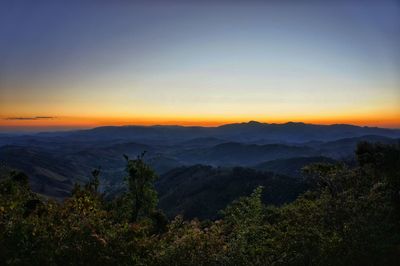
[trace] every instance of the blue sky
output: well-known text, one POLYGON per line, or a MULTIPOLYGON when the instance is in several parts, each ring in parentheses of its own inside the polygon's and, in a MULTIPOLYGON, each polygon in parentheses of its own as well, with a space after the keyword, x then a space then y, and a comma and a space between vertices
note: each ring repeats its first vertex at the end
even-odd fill
POLYGON ((1 1, 0 9, 0 113, 3 117, 54 116, 61 120, 48 122, 62 124, 62 117, 70 121, 109 121, 136 123, 168 122, 197 123, 254 120, 277 122, 292 120, 316 122, 343 122, 378 125, 400 126, 400 88, 400 4, 395 1, 337 1, 326 4, 322 1, 289 1, 282 4, 277 1, 223 1, 218 4, 211 2, 158 1, 150 3, 129 1, 50 1, 1 1))

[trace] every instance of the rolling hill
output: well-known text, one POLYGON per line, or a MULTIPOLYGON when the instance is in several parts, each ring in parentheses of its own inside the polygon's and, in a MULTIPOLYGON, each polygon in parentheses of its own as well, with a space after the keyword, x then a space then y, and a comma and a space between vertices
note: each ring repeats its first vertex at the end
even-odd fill
POLYGON ((237 167, 233 168, 215 168, 210 166, 198 165, 187 167, 181 167, 170 171, 162 175, 156 185, 157 190, 159 194, 159 207, 164 210, 168 216, 172 217, 178 214, 182 214, 186 217, 190 218, 197 217, 201 219, 208 218, 215 219, 218 215, 218 211, 224 208, 229 203, 236 198, 250 194, 257 186, 264 186, 263 201, 269 204, 280 204, 294 200, 300 193, 306 191, 306 185, 300 180, 281 175, 277 175, 270 172, 261 172, 253 169, 237 167))
POLYGON ((327 157, 319 156, 315 157, 297 157, 286 159, 279 159, 273 160, 258 164, 252 167, 253 168, 262 171, 271 171, 279 174, 286 175, 291 177, 302 178, 302 171, 301 173, 302 168, 308 165, 315 163, 334 163, 338 162, 333 159, 327 157))

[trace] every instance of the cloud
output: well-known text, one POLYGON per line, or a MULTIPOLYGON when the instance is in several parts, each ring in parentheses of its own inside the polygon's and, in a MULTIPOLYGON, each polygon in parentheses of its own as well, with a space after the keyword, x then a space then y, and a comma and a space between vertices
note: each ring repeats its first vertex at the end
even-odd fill
POLYGON ((53 119, 57 117, 47 116, 36 116, 35 119, 53 119))
POLYGON ((54 119, 57 117, 49 116, 36 116, 34 117, 8 117, 3 119, 6 120, 35 120, 50 119, 54 119))

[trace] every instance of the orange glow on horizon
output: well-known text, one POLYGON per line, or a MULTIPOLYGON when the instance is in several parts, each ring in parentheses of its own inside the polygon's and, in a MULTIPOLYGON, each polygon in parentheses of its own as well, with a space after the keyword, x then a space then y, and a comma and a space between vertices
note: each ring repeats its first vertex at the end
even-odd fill
POLYGON ((391 128, 400 128, 400 118, 393 115, 382 117, 372 116, 359 118, 355 117, 293 117, 293 119, 285 118, 270 118, 266 119, 261 117, 250 118, 248 117, 228 118, 220 117, 205 118, 201 117, 189 118, 174 118, 156 117, 137 118, 113 117, 69 117, 67 116, 51 118, 32 118, 12 119, 4 117, 0 117, 0 127, 5 128, 22 128, 26 129, 33 128, 50 128, 54 129, 61 128, 65 129, 84 128, 90 128, 102 126, 145 125, 143 126, 160 125, 200 126, 219 126, 225 124, 247 122, 251 120, 257 121, 263 123, 275 123, 279 124, 289 122, 302 122, 306 123, 327 125, 332 124, 349 124, 361 126, 371 126, 391 128))

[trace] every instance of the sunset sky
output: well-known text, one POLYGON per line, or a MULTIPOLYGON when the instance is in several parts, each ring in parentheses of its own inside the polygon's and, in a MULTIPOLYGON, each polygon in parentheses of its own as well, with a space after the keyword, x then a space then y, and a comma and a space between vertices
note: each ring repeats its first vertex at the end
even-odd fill
POLYGON ((69 129, 91 127, 102 125, 149 124, 211 125, 252 120, 271 123, 294 121, 326 124, 339 123, 400 128, 400 1, 332 1, 330 5, 323 1, 282 1, 272 1, 265 3, 258 1, 220 1, 218 5, 211 1, 152 1, 107 1, 5 1, 0 1, 0 131, 69 129))

